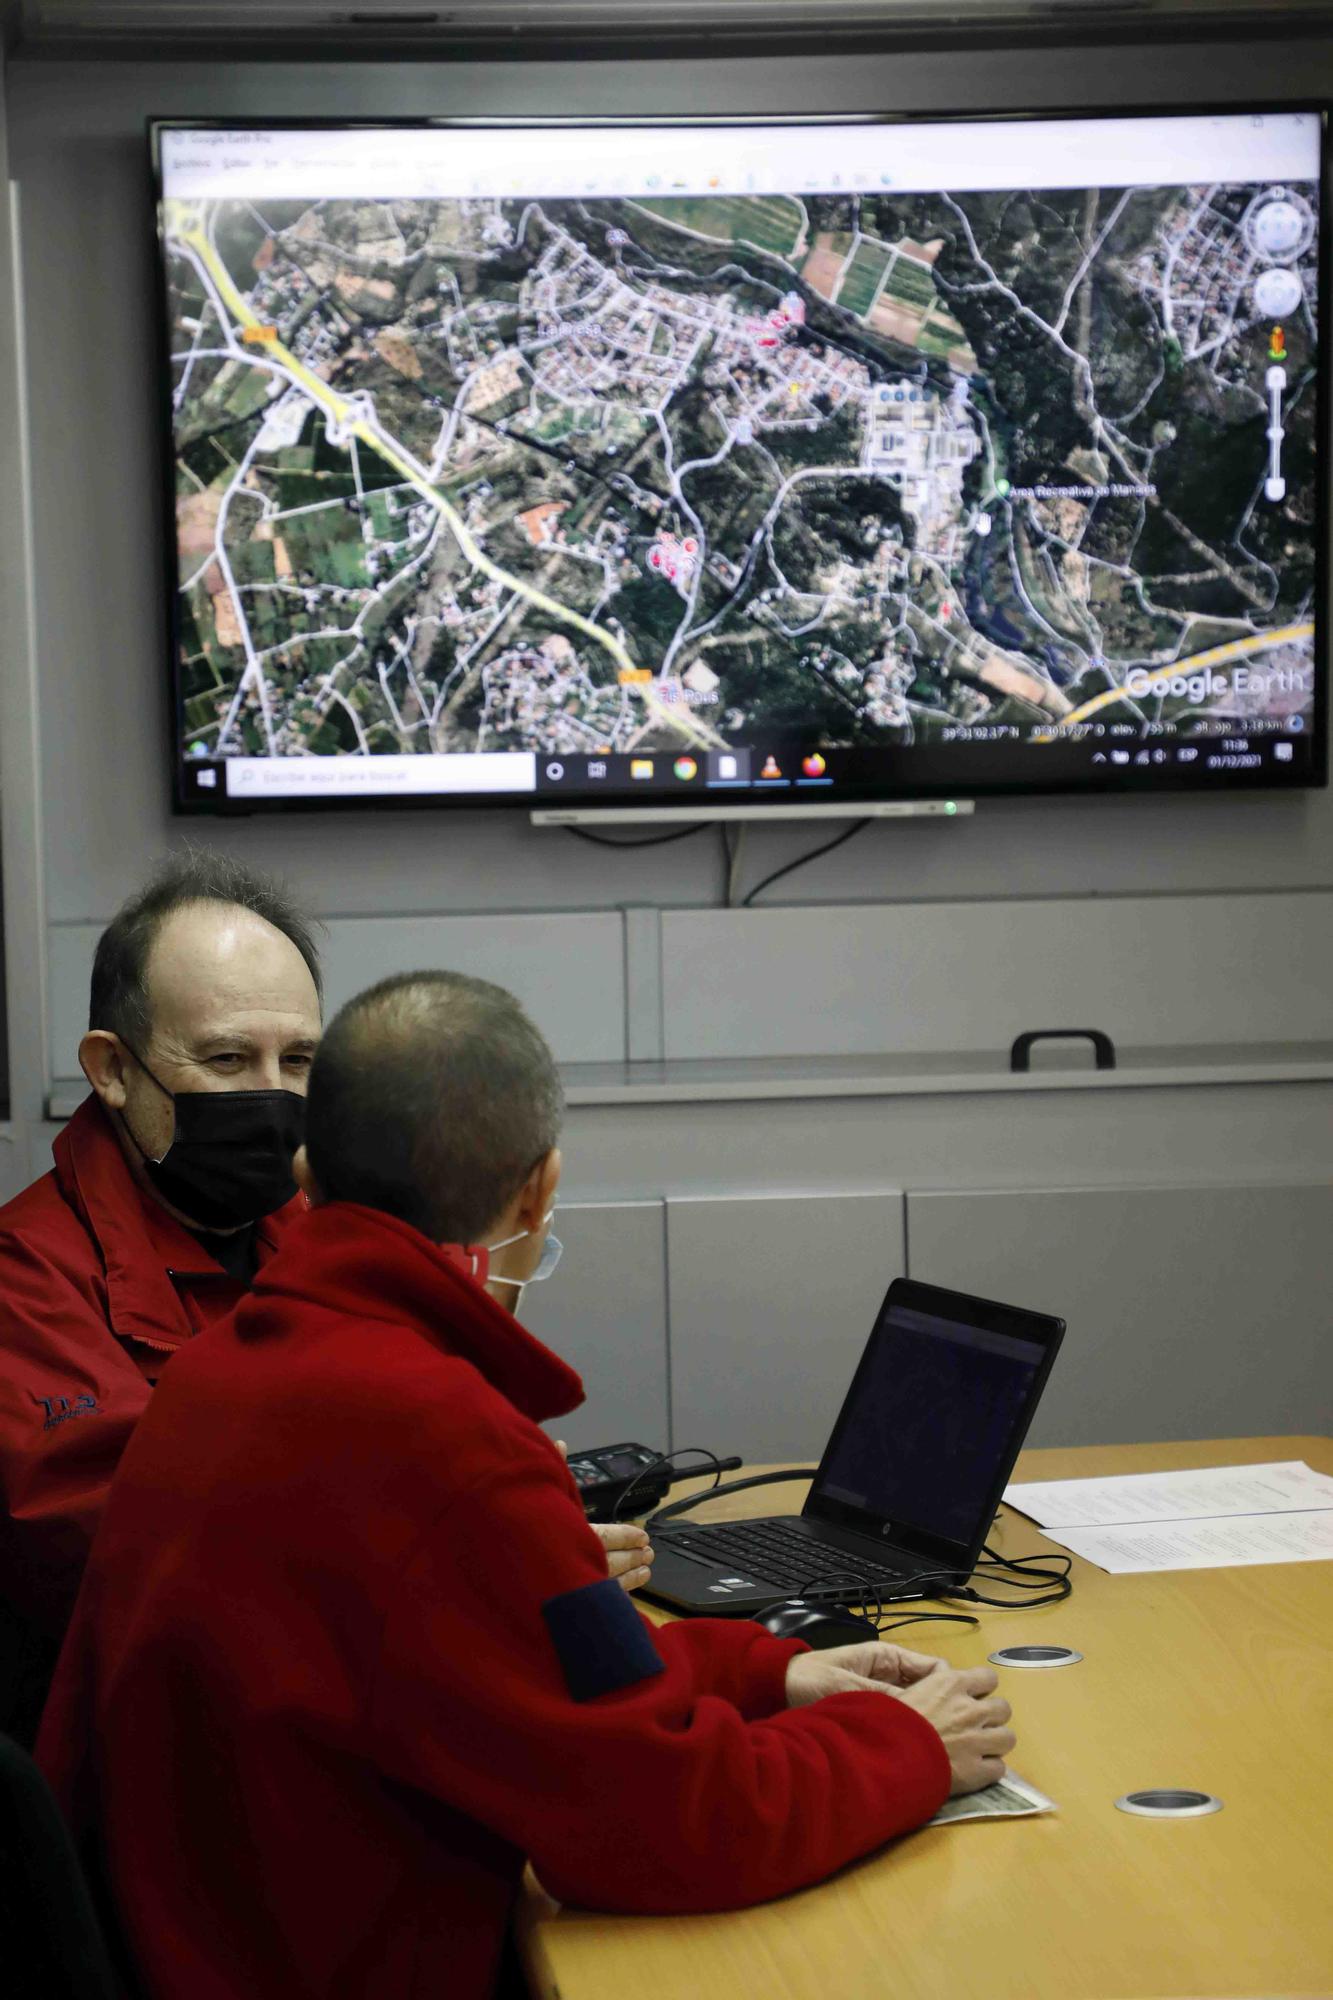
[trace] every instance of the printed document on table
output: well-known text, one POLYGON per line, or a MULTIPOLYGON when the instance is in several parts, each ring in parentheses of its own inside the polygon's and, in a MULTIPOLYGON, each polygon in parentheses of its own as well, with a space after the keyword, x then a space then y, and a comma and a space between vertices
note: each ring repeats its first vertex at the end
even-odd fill
POLYGON ((1300 1460, 1260 1464, 1093 1478, 1013 1484, 1006 1489, 1004 1500, 1045 1529, 1095 1528, 1236 1516, 1268 1516, 1333 1508, 1333 1478, 1315 1471, 1300 1460))
POLYGON ((931 1826, 972 1819, 1022 1816, 1056 1811, 1054 1803, 1025 1781, 1011 1772, 981 1791, 947 1800, 925 1825, 931 1826))
POLYGON ((1044 1528, 1047 1538, 1113 1574, 1168 1570, 1270 1564, 1333 1559, 1333 1507, 1317 1511, 1225 1517, 1214 1519, 1084 1528, 1044 1528))

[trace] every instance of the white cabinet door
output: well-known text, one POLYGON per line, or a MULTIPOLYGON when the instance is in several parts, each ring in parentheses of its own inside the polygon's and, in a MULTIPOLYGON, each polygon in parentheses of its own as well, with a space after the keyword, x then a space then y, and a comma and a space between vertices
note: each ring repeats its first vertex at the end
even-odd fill
POLYGON ((667 1222, 673 1443, 706 1446, 721 1455, 742 1452, 748 1461, 813 1462, 820 1454, 890 1281, 904 1272, 903 1197, 891 1192, 667 1200, 667 1222))
POLYGON ((1069 1328, 1029 1436, 1033 1446, 1327 1432, 1333 1419, 1333 1186, 1308 1184, 908 1194, 907 1208, 911 1276, 1056 1314, 1069 1328))
POLYGON ((634 1439, 664 1449, 668 1440, 664 1207, 660 1200, 617 1203, 569 1203, 558 1207, 555 1228, 565 1248, 554 1277, 526 1291, 521 1315, 524 1325, 582 1374, 588 1400, 577 1412, 546 1427, 576 1449, 634 1439))

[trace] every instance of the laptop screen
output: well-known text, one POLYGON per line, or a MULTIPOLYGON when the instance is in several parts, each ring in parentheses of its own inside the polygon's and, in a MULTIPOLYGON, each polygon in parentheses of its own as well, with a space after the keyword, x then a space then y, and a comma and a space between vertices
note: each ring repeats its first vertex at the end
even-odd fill
MULTIPOLYGON (((870 1340, 813 1485, 807 1512, 872 1531, 906 1547, 946 1544, 967 1548, 989 1527, 990 1511, 1024 1437, 1052 1351, 1051 1322, 1037 1318, 1030 1334, 1022 1325, 1022 1314, 1002 1311, 1007 1329, 937 1315, 895 1298, 895 1285, 870 1340)), ((943 1293, 958 1309, 971 1302, 943 1293)))

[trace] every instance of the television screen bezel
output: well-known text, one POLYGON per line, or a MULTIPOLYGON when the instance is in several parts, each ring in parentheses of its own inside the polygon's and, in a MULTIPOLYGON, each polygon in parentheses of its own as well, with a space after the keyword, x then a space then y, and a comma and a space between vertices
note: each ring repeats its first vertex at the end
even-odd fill
POLYGON ((533 812, 568 805, 586 819, 602 810, 609 821, 628 804, 668 823, 705 819, 727 804, 790 819, 845 806, 848 819, 885 802, 1010 798, 1272 797, 1327 788, 1329 775, 1330 653, 1328 604, 1330 503, 1333 451, 1330 429, 1328 308, 1331 293, 1333 104, 1328 99, 1178 101, 1124 107, 1053 105, 996 111, 898 112, 777 116, 767 112, 728 116, 368 117, 149 116, 145 121, 151 182, 156 316, 157 395, 163 592, 167 600, 169 733, 172 763, 171 809, 174 817, 220 819, 290 813, 397 811, 533 812), (950 782, 840 786, 833 797, 759 792, 752 786, 720 800, 655 792, 605 799, 538 789, 504 793, 440 792, 394 795, 231 798, 222 787, 215 799, 186 794, 188 762, 182 753, 182 645, 179 615, 179 548, 175 530, 176 482, 169 273, 161 222, 164 198, 160 138, 166 130, 248 131, 601 130, 816 129, 823 127, 1012 124, 1295 114, 1316 118, 1320 133, 1319 210, 1317 221, 1319 346, 1315 369, 1317 462, 1315 517, 1314 709, 1308 767, 1281 774, 1275 765, 1208 776, 1171 767, 1105 767, 1095 778, 993 779, 960 771, 950 782))

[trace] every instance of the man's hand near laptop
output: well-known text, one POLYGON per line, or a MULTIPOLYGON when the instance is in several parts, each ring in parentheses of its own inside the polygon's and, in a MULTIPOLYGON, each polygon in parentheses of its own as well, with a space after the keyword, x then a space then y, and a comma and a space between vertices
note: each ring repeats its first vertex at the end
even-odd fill
MULTIPOLYGON (((991 1667, 952 1669, 943 1659, 882 1642, 870 1642, 807 1652, 793 1659, 785 1676, 788 1707, 800 1707, 831 1694, 874 1690, 897 1697, 922 1715, 940 1735, 951 1763, 953 1796, 979 1791, 1006 1775, 1005 1758, 1015 1746, 1010 1704, 995 1693, 999 1679, 991 1667)), ((629 1523, 589 1524, 603 1544, 610 1576, 631 1592, 648 1581, 654 1552, 645 1530, 629 1523)), ((562 1458, 569 1456, 565 1442, 554 1440, 562 1458)))
POLYGON ((940 1735, 951 1763, 953 1797, 982 1789, 1006 1775, 1005 1759, 1017 1742, 1010 1727, 1011 1704, 995 1693, 999 1679, 991 1667, 952 1669, 943 1660, 886 1643, 870 1642, 804 1653, 792 1659, 786 1673, 787 1706, 798 1707, 836 1693, 877 1690, 901 1700, 924 1717, 940 1735))
POLYGON ((648 1583, 654 1552, 645 1529, 629 1523, 590 1524, 606 1554, 609 1574, 627 1591, 632 1591, 648 1583))
MULTIPOLYGON (((647 1583, 654 1554, 648 1535, 644 1529, 631 1523, 588 1523, 601 1542, 606 1555, 609 1573, 628 1593, 647 1583)), ((568 1446, 563 1440, 553 1440, 563 1459, 568 1457, 568 1446)))

